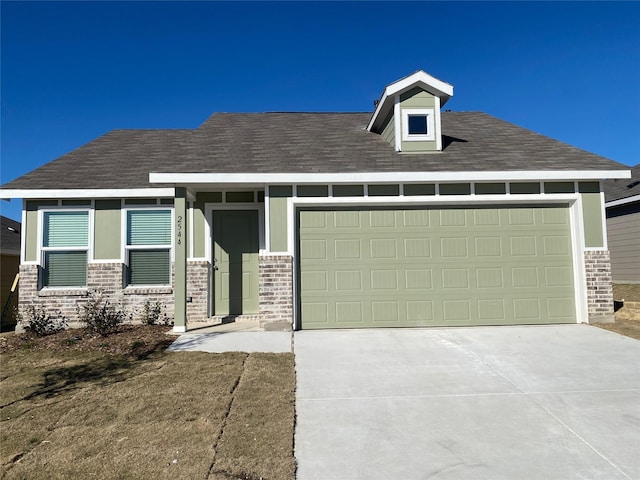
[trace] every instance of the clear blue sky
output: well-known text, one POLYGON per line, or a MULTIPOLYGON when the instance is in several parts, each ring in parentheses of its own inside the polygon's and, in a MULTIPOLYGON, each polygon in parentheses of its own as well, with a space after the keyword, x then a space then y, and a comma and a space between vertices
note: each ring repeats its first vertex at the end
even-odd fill
MULTIPOLYGON (((640 2, 495 3, 417 2, 320 2, 251 3, 185 2, 1 2, 1 183, 5 183, 115 128, 195 128, 213 112, 296 111, 370 111, 385 85, 420 68, 456 87, 447 108, 457 111, 479 110, 631 166, 640 162, 640 2)), ((2 214, 19 220, 20 201, 0 202, 2 214)))

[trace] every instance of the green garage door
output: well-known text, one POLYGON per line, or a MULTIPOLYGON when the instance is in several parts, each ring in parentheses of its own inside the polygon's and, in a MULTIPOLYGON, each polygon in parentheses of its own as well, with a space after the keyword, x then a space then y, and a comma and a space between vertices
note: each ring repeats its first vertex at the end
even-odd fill
POLYGON ((571 238, 568 207, 528 207, 507 208, 385 209, 351 209, 329 210, 299 209, 298 214, 298 257, 299 317, 302 329, 336 328, 568 323, 576 322, 571 238))

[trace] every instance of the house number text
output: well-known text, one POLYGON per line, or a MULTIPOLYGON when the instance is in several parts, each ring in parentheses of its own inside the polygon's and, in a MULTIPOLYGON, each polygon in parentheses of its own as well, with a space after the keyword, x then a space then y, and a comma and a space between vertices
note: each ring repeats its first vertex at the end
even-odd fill
POLYGON ((176 234, 177 238, 177 245, 182 245, 182 237, 183 217, 178 215, 177 220, 177 230, 176 234))

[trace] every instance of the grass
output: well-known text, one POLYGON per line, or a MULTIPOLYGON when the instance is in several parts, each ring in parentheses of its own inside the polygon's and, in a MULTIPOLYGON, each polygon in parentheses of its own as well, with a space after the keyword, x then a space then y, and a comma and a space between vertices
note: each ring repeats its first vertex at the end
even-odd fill
POLYGON ((293 479, 295 475, 293 448, 295 374, 292 354, 274 354, 162 352, 143 358, 88 351, 41 351, 27 346, 1 355, 0 396, 0 479, 110 478, 127 479, 200 478, 217 479, 293 479))
MULTIPOLYGON (((625 306, 615 314, 615 323, 595 323, 597 327, 612 331, 626 336, 640 340, 640 317, 636 314, 625 311, 625 306)), ((614 300, 619 301, 623 299, 627 302, 640 302, 640 284, 613 284, 613 292, 614 300)))

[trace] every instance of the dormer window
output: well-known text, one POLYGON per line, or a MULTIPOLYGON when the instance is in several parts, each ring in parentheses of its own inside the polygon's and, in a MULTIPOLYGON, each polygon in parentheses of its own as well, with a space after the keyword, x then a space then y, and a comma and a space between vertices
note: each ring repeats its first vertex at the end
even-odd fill
POLYGON ((402 139, 405 141, 433 141, 435 137, 434 109, 402 109, 402 139))

